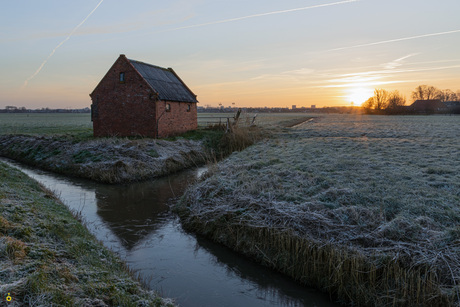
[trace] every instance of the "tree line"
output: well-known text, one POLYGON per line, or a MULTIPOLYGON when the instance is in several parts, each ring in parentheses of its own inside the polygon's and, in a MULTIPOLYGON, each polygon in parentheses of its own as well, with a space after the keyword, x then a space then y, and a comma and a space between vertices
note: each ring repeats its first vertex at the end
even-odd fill
MULTIPOLYGON (((409 111, 406 106, 406 97, 397 90, 393 91, 388 91, 384 89, 374 89, 374 95, 365 101, 362 106, 366 111, 368 113, 395 114, 402 113, 406 113, 409 111)), ((439 100, 442 102, 460 101, 460 89, 456 93, 449 89, 441 90, 433 86, 425 85, 420 85, 415 88, 411 95, 413 103, 418 100, 439 100)), ((458 112, 458 109, 454 110, 458 112)))

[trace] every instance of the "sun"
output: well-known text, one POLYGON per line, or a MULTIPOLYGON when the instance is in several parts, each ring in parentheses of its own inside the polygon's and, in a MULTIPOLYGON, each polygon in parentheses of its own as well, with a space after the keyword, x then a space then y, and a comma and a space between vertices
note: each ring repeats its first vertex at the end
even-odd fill
POLYGON ((348 90, 348 94, 347 97, 349 102, 354 104, 355 106, 359 106, 363 104, 366 100, 372 96, 373 96, 373 89, 358 87, 353 87, 348 90))

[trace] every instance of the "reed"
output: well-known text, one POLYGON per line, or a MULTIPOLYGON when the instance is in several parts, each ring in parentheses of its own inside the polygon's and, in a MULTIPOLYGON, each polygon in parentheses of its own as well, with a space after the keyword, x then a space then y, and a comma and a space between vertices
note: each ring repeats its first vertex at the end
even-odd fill
POLYGON ((240 151, 252 145, 267 136, 262 130, 261 128, 255 127, 234 127, 232 130, 224 134, 220 140, 219 146, 220 156, 219 158, 222 158, 236 151, 240 151))
POLYGON ((187 210, 182 210, 182 222, 186 230, 201 234, 217 242, 225 245, 261 263, 285 274, 304 284, 316 287, 328 293, 339 302, 361 306, 453 306, 458 303, 455 285, 441 287, 443 272, 428 264, 408 266, 404 256, 396 257, 386 256, 376 252, 372 255, 364 255, 356 249, 345 246, 338 246, 331 242, 322 242, 309 238, 302 237, 294 233, 282 229, 244 225, 235 225, 230 216, 215 221, 203 220, 198 217, 187 215, 187 210))

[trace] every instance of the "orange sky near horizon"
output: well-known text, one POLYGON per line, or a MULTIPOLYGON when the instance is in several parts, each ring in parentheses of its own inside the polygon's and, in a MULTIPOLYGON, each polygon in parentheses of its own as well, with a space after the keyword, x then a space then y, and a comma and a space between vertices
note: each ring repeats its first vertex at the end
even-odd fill
POLYGON ((219 2, 207 0, 178 0, 162 3, 140 0, 133 6, 128 7, 121 1, 87 0, 76 3, 61 3, 45 0, 30 3, 27 7, 17 2, 9 2, 2 11, 0 40, 5 54, 0 60, 3 68, 0 72, 0 108, 10 105, 32 108, 78 108, 89 107, 91 103, 89 95, 119 55, 124 53, 129 58, 165 67, 172 67, 197 96, 201 106, 232 106, 243 107, 340 106, 359 105, 372 95, 375 88, 400 91, 411 102, 411 92, 420 84, 432 85, 440 89, 460 90, 460 25, 458 21, 459 0, 428 1, 407 0, 403 2, 371 0, 313 1, 290 0, 281 2, 270 0, 219 2))

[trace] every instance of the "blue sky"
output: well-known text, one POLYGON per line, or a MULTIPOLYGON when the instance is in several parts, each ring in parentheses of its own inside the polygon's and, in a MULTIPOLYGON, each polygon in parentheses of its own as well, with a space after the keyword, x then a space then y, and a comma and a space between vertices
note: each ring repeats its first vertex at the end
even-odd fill
POLYGON ((397 89, 410 100, 411 91, 419 84, 433 85, 441 89, 460 90, 460 0, 433 1, 429 0, 291 1, 253 1, 249 0, 217 1, 200 0, 180 1, 131 1, 105 0, 65 1, 18 1, 4 2, 0 15, 2 56, 0 60, 0 108, 7 105, 24 106, 32 108, 45 107, 79 108, 89 106, 91 102, 88 95, 121 53, 130 58, 165 67, 172 67, 198 96, 201 105, 230 105, 234 102, 238 106, 325 106, 359 104, 372 93, 374 88, 397 89))

